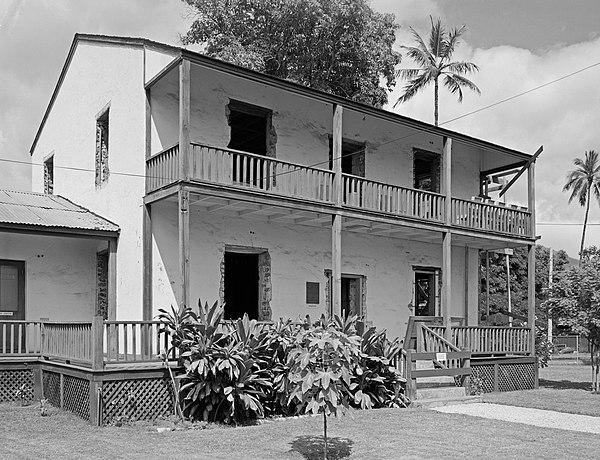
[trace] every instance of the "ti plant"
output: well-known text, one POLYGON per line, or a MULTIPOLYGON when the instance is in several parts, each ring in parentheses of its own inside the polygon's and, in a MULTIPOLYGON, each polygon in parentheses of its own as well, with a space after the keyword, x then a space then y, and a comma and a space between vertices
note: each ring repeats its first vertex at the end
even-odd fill
POLYGON ((291 388, 289 404, 296 400, 301 404, 301 409, 306 413, 323 414, 324 452, 324 458, 327 459, 327 416, 332 415, 336 416, 349 407, 348 393, 351 383, 351 374, 353 367, 358 360, 360 349, 360 338, 356 335, 350 335, 340 330, 333 321, 328 323, 324 318, 313 327, 300 330, 296 339, 296 346, 291 351, 288 357, 288 365, 290 369, 289 379, 291 388))

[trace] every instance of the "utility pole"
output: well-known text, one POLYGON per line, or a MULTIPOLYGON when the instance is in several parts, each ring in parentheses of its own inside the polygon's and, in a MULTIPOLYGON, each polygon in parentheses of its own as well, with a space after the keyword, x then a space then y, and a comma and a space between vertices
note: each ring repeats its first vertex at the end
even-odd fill
POLYGON ((506 260, 507 282, 508 307, 508 312, 509 314, 508 319, 509 327, 513 327, 513 319, 511 314, 512 312, 511 298, 510 269, 509 258, 509 254, 507 251, 505 256, 506 260))
MULTIPOLYGON (((551 289, 553 282, 553 250, 551 247, 549 250, 549 273, 548 288, 551 289)), ((547 338, 548 342, 553 343, 553 324, 552 320, 551 311, 549 308, 547 315, 548 315, 548 323, 547 338)))

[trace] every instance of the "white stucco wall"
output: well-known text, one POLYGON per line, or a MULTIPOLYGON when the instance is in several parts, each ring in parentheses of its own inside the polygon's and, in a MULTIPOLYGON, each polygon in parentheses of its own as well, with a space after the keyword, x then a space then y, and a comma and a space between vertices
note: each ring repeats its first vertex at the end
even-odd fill
POLYGON ((145 191, 145 125, 144 50, 140 47, 116 46, 86 42, 80 42, 33 155, 32 184, 34 191, 43 192, 43 168, 39 166, 48 154, 54 153, 54 193, 64 196, 114 222, 120 226, 121 230, 118 246, 117 275, 117 319, 140 319, 142 300, 141 238, 142 224, 142 204, 145 191), (109 106, 109 162, 110 178, 101 187, 95 188, 95 174, 96 118, 109 106), (78 168, 77 170, 62 169, 63 167, 78 168))
MULTIPOLYGON (((267 249, 271 258, 272 294, 271 307, 274 320, 280 317, 297 318, 309 314, 314 317, 326 312, 326 282, 325 269, 331 269, 331 230, 305 226, 277 224, 264 221, 233 218, 218 214, 202 212, 193 206, 190 216, 190 299, 195 305, 199 298, 210 303, 218 299, 221 280, 220 268, 226 245, 267 249), (305 285, 307 281, 320 283, 320 304, 316 307, 305 305, 305 285)), ((409 305, 414 295, 413 291, 414 267, 441 267, 442 250, 441 243, 420 243, 401 239, 369 236, 345 231, 342 237, 342 273, 367 276, 366 308, 368 321, 379 327, 387 328, 393 336, 403 336, 410 312, 409 305)), ((153 312, 177 304, 180 283, 177 235, 177 204, 165 202, 154 206, 152 211, 154 240, 153 263, 153 312)), ((452 268, 453 290, 451 316, 466 316, 465 291, 465 247, 453 247, 452 268)), ((469 272, 472 281, 476 280, 476 250, 470 250, 469 272)), ((477 295, 475 282, 469 296, 471 314, 476 319, 477 295)))
POLYGON ((25 262, 25 319, 32 320, 47 318, 51 321, 90 321, 95 311, 96 293, 96 255, 98 243, 91 240, 19 234, 2 233, 0 239, 0 258, 25 262))

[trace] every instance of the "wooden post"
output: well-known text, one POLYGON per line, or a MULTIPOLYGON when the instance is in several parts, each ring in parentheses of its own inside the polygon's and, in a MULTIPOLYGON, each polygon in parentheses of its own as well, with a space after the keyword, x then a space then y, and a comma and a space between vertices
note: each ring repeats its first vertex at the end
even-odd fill
POLYGON ((442 244, 442 282, 441 297, 442 309, 443 323, 445 330, 444 337, 451 342, 451 330, 450 326, 451 308, 451 235, 450 231, 446 231, 442 236, 443 239, 442 244))
MULTIPOLYGON (((153 275, 153 259, 152 255, 153 241, 152 230, 151 209, 151 205, 143 205, 144 218, 143 221, 143 290, 142 320, 147 321, 152 320, 153 275)), ((141 350, 143 356, 149 356, 151 347, 150 336, 146 327, 141 327, 141 350)))
POLYGON ((117 308, 117 238, 110 238, 108 241, 108 285, 107 306, 108 310, 107 315, 109 320, 116 320, 117 308))
MULTIPOLYGON (((332 269, 331 310, 332 315, 341 315, 341 284, 342 262, 342 244, 341 240, 342 228, 342 216, 335 214, 332 218, 332 269)), ((333 180, 335 205, 341 208, 343 201, 342 157, 342 130, 343 107, 337 104, 333 104, 332 153, 332 164, 334 176, 333 180)))
POLYGON ((498 363, 494 363, 494 392, 498 392, 499 390, 499 370, 498 363))
MULTIPOLYGON (((463 385, 466 390, 467 396, 470 395, 470 375, 466 375, 464 376, 463 385)), ((463 361, 462 366, 463 369, 467 369, 471 367, 471 359, 466 357, 463 361)), ((461 351, 465 352, 469 352, 471 350, 467 347, 461 347, 461 351)))
POLYGON ((91 364, 92 370, 102 370, 104 362, 104 344, 103 340, 104 336, 104 318, 101 316, 94 316, 92 321, 91 334, 92 364, 91 364))
POLYGON ((89 423, 93 426, 102 426, 102 404, 101 395, 102 381, 96 379, 97 377, 93 374, 92 374, 89 381, 89 423))
POLYGON ((452 196, 451 170, 452 152, 452 139, 448 137, 443 137, 443 153, 442 157, 443 167, 443 190, 445 197, 445 217, 446 225, 451 225, 452 220, 452 216, 451 212, 452 208, 452 204, 451 200, 452 196))
POLYGON ((331 297, 332 315, 341 315, 341 289, 342 255, 341 239, 342 227, 342 215, 337 214, 332 217, 332 281, 331 297))
POLYGON ((417 352, 413 349, 408 349, 406 356, 406 395, 410 402, 416 400, 416 378, 413 378, 413 370, 415 370, 416 364, 413 360, 413 354, 417 352))
POLYGON ((32 363, 31 367, 33 375, 33 382, 34 400, 38 401, 43 399, 43 386, 42 371, 39 363, 32 363))
POLYGON ((530 329, 529 348, 531 356, 535 356, 535 337, 536 333, 535 324, 535 245, 533 244, 528 245, 528 297, 528 325, 530 329))
POLYGON ((189 192, 185 189, 181 188, 178 193, 179 215, 179 251, 180 273, 180 292, 179 307, 189 306, 189 260, 190 256, 189 239, 189 192))
POLYGON ((189 181, 189 172, 188 168, 189 162, 190 140, 189 128, 190 122, 190 101, 191 97, 190 88, 190 62, 187 60, 182 60, 179 65, 179 179, 189 181))
POLYGON ((535 162, 532 162, 528 168, 528 209, 531 214, 531 237, 536 237, 536 221, 535 198, 535 162))

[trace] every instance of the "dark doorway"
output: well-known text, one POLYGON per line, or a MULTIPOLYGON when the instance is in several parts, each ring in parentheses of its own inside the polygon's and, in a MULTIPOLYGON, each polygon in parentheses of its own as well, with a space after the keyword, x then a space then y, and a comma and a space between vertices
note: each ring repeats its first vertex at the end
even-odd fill
POLYGON ((415 316, 435 316, 436 284, 436 277, 434 272, 415 272, 415 316))
MULTIPOLYGON (((25 320, 25 262, 19 261, 0 260, 0 320, 25 320)), ((15 326, 6 328, 4 331, 0 327, 0 353, 20 353, 25 351, 25 327, 16 324, 15 326)))
POLYGON ((105 320, 108 319, 108 258, 109 260, 108 249, 97 253, 97 259, 96 284, 97 288, 96 297, 96 310, 95 314, 98 316, 102 316, 105 320))
MULTIPOLYGON (((343 139, 342 144, 342 156, 341 161, 342 165, 342 173, 361 177, 365 177, 365 144, 363 143, 343 139)), ((331 171, 333 168, 333 140, 331 136, 329 139, 329 167, 331 171)))
POLYGON ((225 252, 224 289, 225 311, 225 319, 237 319, 242 317, 246 312, 251 319, 258 319, 259 287, 259 254, 253 253, 247 253, 225 252))
POLYGON ((356 315, 360 317, 362 312, 361 306, 362 300, 361 285, 362 277, 352 276, 344 276, 343 274, 341 281, 341 308, 343 317, 347 317, 349 315, 356 315))
POLYGON ((440 189, 440 155, 435 153, 414 149, 414 160, 413 169, 414 183, 413 185, 415 189, 439 193, 440 189))

